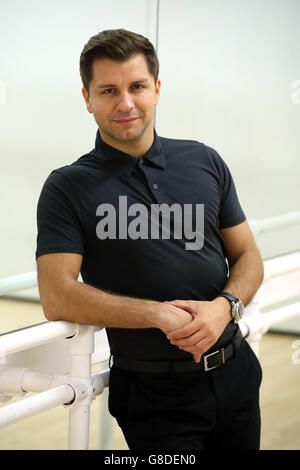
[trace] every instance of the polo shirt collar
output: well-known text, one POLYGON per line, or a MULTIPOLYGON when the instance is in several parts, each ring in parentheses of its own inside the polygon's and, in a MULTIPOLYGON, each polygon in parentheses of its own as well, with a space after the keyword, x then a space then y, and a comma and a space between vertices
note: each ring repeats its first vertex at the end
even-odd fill
POLYGON ((154 128, 154 140, 152 145, 146 153, 139 157, 133 156, 123 152, 109 145, 101 139, 100 133, 98 128, 96 136, 95 147, 97 155, 102 163, 109 168, 125 175, 126 176, 130 176, 130 175, 141 158, 146 159, 150 164, 152 166, 165 169, 166 165, 166 161, 161 142, 154 128))

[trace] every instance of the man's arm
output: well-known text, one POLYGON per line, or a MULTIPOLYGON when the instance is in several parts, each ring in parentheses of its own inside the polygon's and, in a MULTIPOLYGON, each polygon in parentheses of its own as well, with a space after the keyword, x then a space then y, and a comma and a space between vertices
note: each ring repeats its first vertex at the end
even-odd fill
POLYGON ((241 224, 234 227, 220 230, 225 243, 227 258, 229 263, 230 273, 228 281, 224 289, 225 292, 229 292, 236 297, 240 298, 246 306, 250 302, 260 286, 263 280, 264 272, 263 262, 259 251, 253 237, 247 221, 241 224))
MULTIPOLYGON (((220 231, 224 240, 228 262, 229 262, 230 272, 228 280, 223 290, 241 299, 246 306, 249 303, 258 289, 263 279, 263 264, 261 256, 253 238, 252 234, 247 221, 230 228, 223 229, 220 231)), ((226 298, 218 297, 210 302, 175 300, 170 303, 180 308, 184 308, 193 315, 194 318, 192 322, 184 327, 167 335, 171 342, 180 348, 191 353, 200 361, 202 355, 217 341, 232 318, 230 304, 226 298)))
POLYGON ((37 260, 38 281, 40 296, 46 318, 51 321, 62 320, 108 327, 133 328, 159 328, 166 334, 185 325, 191 321, 192 315, 186 311, 172 305, 157 301, 134 298, 112 294, 84 283, 77 281, 82 261, 82 255, 70 253, 56 253, 39 256, 37 260))

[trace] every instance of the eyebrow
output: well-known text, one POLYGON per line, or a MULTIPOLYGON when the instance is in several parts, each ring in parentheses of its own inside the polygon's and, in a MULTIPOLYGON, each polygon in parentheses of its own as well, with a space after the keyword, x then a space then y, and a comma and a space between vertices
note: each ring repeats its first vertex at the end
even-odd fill
MULTIPOLYGON (((113 87, 117 87, 116 86, 115 84, 103 84, 99 83, 95 88, 97 89, 113 87)), ((131 85, 139 84, 144 83, 149 81, 149 79, 147 78, 143 78, 141 79, 140 79, 131 83, 131 85)))

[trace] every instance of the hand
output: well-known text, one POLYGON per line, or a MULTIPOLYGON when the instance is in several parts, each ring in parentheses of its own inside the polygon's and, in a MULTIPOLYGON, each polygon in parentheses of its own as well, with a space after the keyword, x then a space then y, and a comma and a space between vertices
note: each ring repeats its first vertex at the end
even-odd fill
POLYGON ((175 300, 167 303, 183 309, 189 312, 193 316, 193 320, 183 327, 168 333, 167 337, 173 345, 193 354, 195 362, 200 362, 202 355, 214 345, 221 335, 231 319, 230 306, 228 300, 222 297, 218 297, 212 301, 175 300))
POLYGON ((167 302, 162 302, 156 310, 155 322, 156 326, 162 330, 166 335, 171 332, 175 331, 180 330, 185 326, 189 324, 193 319, 193 315, 184 309, 178 308, 178 307, 167 302))

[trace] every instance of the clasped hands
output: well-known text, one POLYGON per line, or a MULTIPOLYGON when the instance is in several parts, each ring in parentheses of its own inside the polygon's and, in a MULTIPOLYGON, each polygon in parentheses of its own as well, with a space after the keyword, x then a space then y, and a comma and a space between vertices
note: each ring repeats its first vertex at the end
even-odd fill
POLYGON ((200 362, 201 356, 213 346, 220 337, 229 321, 231 320, 230 307, 229 302, 225 299, 220 297, 210 301, 176 300, 165 302, 187 311, 193 316, 192 320, 184 326, 176 330, 167 333, 167 337, 171 344, 175 345, 179 348, 192 354, 196 363, 200 362))

